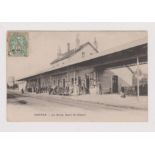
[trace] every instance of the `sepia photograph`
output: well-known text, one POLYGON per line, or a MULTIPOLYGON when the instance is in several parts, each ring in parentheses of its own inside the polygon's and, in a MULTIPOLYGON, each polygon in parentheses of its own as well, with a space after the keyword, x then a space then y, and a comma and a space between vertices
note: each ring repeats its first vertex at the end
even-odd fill
POLYGON ((6 52, 7 62, 7 121, 10 122, 148 122, 148 32, 144 30, 110 31, 105 30, 99 31, 34 31, 12 30, 14 31, 7 31, 6 52))
POLYGON ((35 1, 29 0, 25 1, 13 0, 15 1, 3 0, 0 6, 0 148, 0 154, 10 155, 29 155, 95 155, 155 155, 154 143, 155 135, 155 29, 155 9, 154 1, 122 0, 115 1, 109 0, 96 0, 88 1, 80 0, 76 1, 70 0, 65 1, 61 0, 43 0, 35 1))

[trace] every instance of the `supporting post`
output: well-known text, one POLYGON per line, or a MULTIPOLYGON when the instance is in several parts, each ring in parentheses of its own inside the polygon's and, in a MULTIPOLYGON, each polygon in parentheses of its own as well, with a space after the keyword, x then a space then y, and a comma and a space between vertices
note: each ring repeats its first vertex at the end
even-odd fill
POLYGON ((139 93, 140 95, 139 90, 139 58, 137 56, 137 96, 139 100, 139 93))
POLYGON ((74 90, 73 88, 74 92, 74 95, 76 95, 76 71, 74 71, 74 90))

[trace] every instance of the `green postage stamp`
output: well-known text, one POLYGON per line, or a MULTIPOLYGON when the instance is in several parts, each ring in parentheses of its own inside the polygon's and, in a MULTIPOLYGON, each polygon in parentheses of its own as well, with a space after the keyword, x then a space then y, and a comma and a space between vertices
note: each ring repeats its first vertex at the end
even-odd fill
POLYGON ((7 35, 8 52, 8 56, 20 56, 24 57, 28 56, 28 32, 13 31, 9 31, 7 35))

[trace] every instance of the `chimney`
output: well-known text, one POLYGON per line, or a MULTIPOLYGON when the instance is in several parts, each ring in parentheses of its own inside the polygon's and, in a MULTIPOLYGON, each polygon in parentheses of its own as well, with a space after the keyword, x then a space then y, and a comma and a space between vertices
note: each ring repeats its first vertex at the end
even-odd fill
POLYGON ((78 35, 77 33, 76 38, 76 48, 78 49, 80 45, 79 33, 78 35))
POLYGON ((94 45, 97 50, 98 48, 98 43, 95 37, 94 40, 94 45))
POLYGON ((61 47, 58 47, 57 54, 57 58, 60 58, 62 54, 61 49, 61 47))
POLYGON ((71 51, 70 50, 70 43, 67 43, 67 52, 71 51))

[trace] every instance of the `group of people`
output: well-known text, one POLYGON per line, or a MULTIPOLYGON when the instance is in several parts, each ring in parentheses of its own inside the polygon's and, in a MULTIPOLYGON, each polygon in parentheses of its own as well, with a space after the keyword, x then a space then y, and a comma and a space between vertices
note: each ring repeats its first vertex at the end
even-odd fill
POLYGON ((30 92, 34 92, 38 94, 43 93, 49 93, 51 95, 70 95, 74 93, 78 94, 76 95, 89 94, 89 89, 87 87, 83 86, 76 85, 74 86, 70 85, 72 86, 67 86, 63 87, 59 86, 48 87, 44 87, 38 88, 39 87, 33 88, 27 88, 27 91, 30 92))
POLYGON ((68 85, 67 87, 60 87, 56 86, 54 87, 50 87, 48 92, 51 96, 51 94, 54 95, 69 95, 70 94, 68 85))
POLYGON ((48 92, 49 92, 50 95, 70 95, 76 93, 74 94, 80 95, 84 94, 88 94, 89 92, 88 88, 87 88, 83 86, 74 86, 76 87, 72 86, 61 87, 59 86, 53 86, 55 87, 50 87, 48 92))

